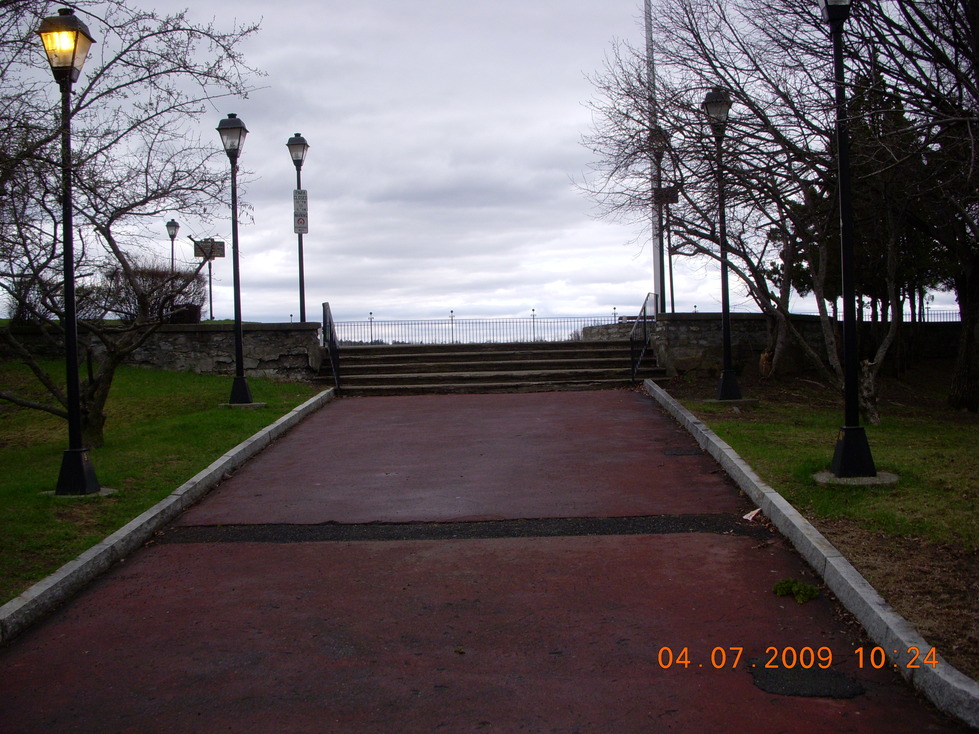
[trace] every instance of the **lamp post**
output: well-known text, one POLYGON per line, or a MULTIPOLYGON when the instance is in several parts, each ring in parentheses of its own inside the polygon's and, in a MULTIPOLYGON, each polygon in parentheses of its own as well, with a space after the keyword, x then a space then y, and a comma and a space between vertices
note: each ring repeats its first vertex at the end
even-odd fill
POLYGON ((306 320, 304 274, 303 234, 308 232, 308 213, 306 193, 302 188, 301 177, 301 169, 309 146, 306 140, 298 132, 287 141, 287 146, 296 169, 296 188, 294 205, 295 211, 295 231, 298 237, 299 286, 300 306, 300 322, 304 324, 306 320))
POLYGON ((710 121, 715 141, 715 161, 718 195, 718 230, 721 264, 722 311, 722 368, 717 396, 718 400, 741 400, 741 394, 733 367, 732 357, 728 273, 728 249, 726 225, 726 199, 724 182, 722 154, 723 142, 728 116, 732 103, 729 93, 716 86, 712 91, 707 93, 702 106, 710 121))
POLYGON ((166 223, 165 227, 171 241, 171 273, 175 272, 175 247, 174 242, 179 229, 179 224, 173 219, 172 219, 166 223))
POLYGON ((57 495, 83 495, 97 493, 101 488, 90 460, 88 450, 83 446, 80 395, 73 241, 70 95, 73 82, 77 80, 90 48, 94 41, 86 25, 74 15, 73 9, 61 8, 56 16, 43 18, 38 30, 54 77, 61 89, 61 150, 65 349, 66 361, 66 390, 69 448, 64 452, 56 490, 57 495))
POLYGON ((843 301, 844 422, 838 435, 831 471, 836 477, 875 477, 877 473, 865 432, 859 423, 858 362, 854 260, 854 227, 851 192, 849 153, 849 132, 847 118, 842 39, 843 26, 850 13, 850 0, 818 0, 823 20, 829 24, 833 43, 838 167, 841 238, 842 297, 843 301))
POLYGON ((653 198, 655 213, 657 248, 656 257, 657 261, 655 269, 656 275, 656 288, 659 293, 656 308, 657 313, 665 313, 666 309, 665 269, 664 254, 664 205, 667 201, 669 192, 663 188, 662 164, 669 142, 666 132, 658 126, 654 126, 649 135, 649 148, 652 153, 653 191, 653 198))
POLYGON ((243 335, 241 309, 238 232, 237 171, 237 161, 246 136, 248 132, 243 122, 232 113, 226 118, 221 120, 217 129, 231 165, 232 250, 234 305, 235 367, 235 374, 229 404, 252 404, 250 390, 244 375, 243 350, 243 335))

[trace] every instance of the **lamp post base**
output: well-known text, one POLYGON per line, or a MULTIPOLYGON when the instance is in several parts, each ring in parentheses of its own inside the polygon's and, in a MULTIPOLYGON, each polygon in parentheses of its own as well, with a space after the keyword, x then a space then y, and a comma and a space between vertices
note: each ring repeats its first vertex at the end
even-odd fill
POLYGON ((100 493, 101 487, 98 480, 87 449, 68 449, 64 452, 55 495, 86 495, 100 493))
POLYGON ((229 400, 229 404, 249 404, 253 402, 251 396, 250 389, 244 376, 235 376, 232 387, 231 395, 229 400))
POLYGON ((722 370, 717 395, 717 400, 738 400, 742 399, 740 388, 738 384, 734 370, 722 370))
POLYGON ((840 478, 865 477, 876 477, 877 473, 875 465, 864 428, 860 426, 844 426, 840 429, 830 470, 833 475, 840 478))

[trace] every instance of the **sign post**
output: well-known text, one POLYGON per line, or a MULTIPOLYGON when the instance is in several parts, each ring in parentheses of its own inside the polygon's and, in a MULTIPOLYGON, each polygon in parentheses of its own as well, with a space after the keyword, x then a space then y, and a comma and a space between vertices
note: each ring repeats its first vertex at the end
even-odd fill
POLYGON ((201 240, 192 240, 194 244, 195 257, 206 259, 208 267, 208 287, 210 314, 210 320, 214 321, 213 302, 213 292, 212 263, 215 258, 221 258, 225 257, 225 242, 209 238, 201 240))

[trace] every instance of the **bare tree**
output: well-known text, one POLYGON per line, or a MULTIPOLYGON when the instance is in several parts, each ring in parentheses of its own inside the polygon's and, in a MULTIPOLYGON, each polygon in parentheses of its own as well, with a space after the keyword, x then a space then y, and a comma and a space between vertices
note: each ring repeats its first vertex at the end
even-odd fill
MULTIPOLYGON (((732 271, 771 322, 771 366, 776 369, 787 336, 792 335, 827 379, 842 387, 842 370, 835 318, 839 287, 839 241, 833 113, 831 45, 815 4, 809 0, 659 0, 653 23, 660 75, 658 94, 659 123, 670 135, 669 166, 682 197, 671 213, 675 254, 717 259, 716 204, 707 125, 699 103, 707 90, 717 85, 728 90, 735 101, 725 143, 730 257, 732 271), (815 295, 823 329, 825 352, 819 353, 800 336, 788 317, 794 290, 815 295)), ((868 251, 880 252, 883 260, 863 270, 862 293, 893 316, 864 361, 861 407, 870 420, 876 420, 876 376, 898 332, 902 301, 908 292, 900 277, 914 265, 906 236, 908 192, 876 185, 886 172, 892 180, 907 172, 918 144, 910 119, 899 132, 891 109, 869 106, 870 92, 886 96, 889 81, 872 74, 875 47, 859 36, 851 50, 850 92, 862 94, 863 106, 853 105, 849 113, 863 123, 857 181, 865 227, 856 247, 866 261, 868 251), (886 129, 892 149, 901 143, 900 156, 880 156, 880 134, 886 129), (889 216, 891 238, 880 240, 880 222, 870 221, 880 211, 889 216)), ((652 187, 642 165, 648 156, 644 111, 650 103, 642 74, 643 54, 619 45, 607 62, 605 72, 597 77, 596 130, 585 142, 597 153, 597 175, 588 188, 611 216, 648 212, 652 187)), ((929 286, 941 278, 929 277, 929 286)))
MULTIPOLYGON (((115 371, 199 284, 199 268, 165 277, 147 277, 147 246, 162 215, 173 211, 208 219, 221 202, 228 175, 222 152, 199 141, 194 122, 219 98, 247 96, 252 71, 239 52, 244 40, 257 31, 257 25, 236 26, 227 31, 190 21, 185 12, 167 15, 136 9, 123 0, 84 1, 74 5, 99 40, 100 57, 91 58, 75 88, 72 103, 76 276, 80 293, 89 295, 87 318, 80 321, 88 367, 81 389, 83 436, 89 448, 103 444, 104 408, 115 371), (120 295, 129 300, 120 319, 120 295)), ((41 17, 51 9, 43 0, 20 0, 1 7, 0 58, 5 83, 0 93, 0 234, 0 287, 14 303, 14 314, 36 322, 55 343, 60 339, 63 316, 58 168, 59 121, 43 53, 33 36, 41 17)), ((50 395, 48 402, 0 390, 1 399, 67 417, 66 400, 61 384, 44 371, 40 359, 10 330, 0 330, 0 338, 32 371, 50 395)))
POLYGON ((962 319, 962 329, 949 403, 954 407, 979 411, 979 187, 979 5, 973 0, 921 0, 913 3, 890 0, 867 0, 856 9, 852 30, 874 51, 872 72, 884 80, 907 115, 909 127, 915 131, 920 144, 913 150, 903 150, 893 144, 900 131, 885 131, 877 141, 896 160, 911 156, 928 163, 916 181, 918 196, 935 204, 919 214, 915 223, 936 245, 936 257, 944 266, 943 275, 956 292, 962 319))

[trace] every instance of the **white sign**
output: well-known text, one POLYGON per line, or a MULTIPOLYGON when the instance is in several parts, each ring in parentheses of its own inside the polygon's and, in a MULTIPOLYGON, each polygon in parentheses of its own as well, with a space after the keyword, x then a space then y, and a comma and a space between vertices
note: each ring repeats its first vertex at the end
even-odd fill
POLYGON ((308 207, 308 198, 306 190, 298 189, 294 191, 294 210, 297 215, 301 213, 303 214, 307 213, 308 207))
POLYGON ((308 202, 307 191, 302 189, 298 189, 294 191, 294 233, 299 234, 308 234, 308 202))

